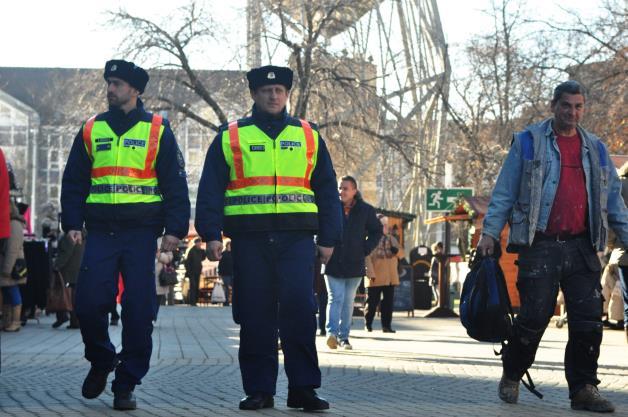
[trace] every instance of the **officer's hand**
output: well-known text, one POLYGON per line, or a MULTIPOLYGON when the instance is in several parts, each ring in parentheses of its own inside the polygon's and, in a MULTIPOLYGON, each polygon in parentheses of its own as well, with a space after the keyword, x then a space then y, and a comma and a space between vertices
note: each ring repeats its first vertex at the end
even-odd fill
POLYGON ((70 230, 68 233, 68 235, 71 240, 74 244, 82 244, 82 232, 79 230, 70 230))
POLYGON ((322 264, 327 264, 327 263, 330 259, 332 256, 334 249, 334 247, 328 247, 318 246, 318 255, 320 260, 322 264))
POLYGON ((161 250, 162 252, 173 251, 176 249, 180 239, 172 235, 164 235, 161 242, 161 250))
POLYGON ((488 256, 493 255, 494 251, 495 239, 490 236, 483 234, 480 239, 477 246, 477 251, 483 256, 488 256))
POLYGON ((218 261, 221 259, 222 255, 223 247, 223 243, 220 241, 210 241, 207 245, 207 250, 206 250, 208 258, 212 261, 218 261))

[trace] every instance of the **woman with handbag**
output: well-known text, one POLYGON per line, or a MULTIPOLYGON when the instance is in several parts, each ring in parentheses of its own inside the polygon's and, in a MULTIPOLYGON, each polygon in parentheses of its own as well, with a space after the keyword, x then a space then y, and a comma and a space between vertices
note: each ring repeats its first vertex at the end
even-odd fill
MULTIPOLYGON (((86 231, 82 230, 82 242, 76 243, 66 234, 62 235, 58 244, 58 252, 53 264, 55 270, 60 272, 65 282, 70 289, 70 297, 73 306, 75 302, 75 289, 79 273, 86 242, 86 231)), ((64 322, 68 321, 68 311, 57 312, 57 320, 53 323, 52 328, 59 328, 64 322)), ((69 329, 79 329, 79 324, 75 313, 72 309, 69 313, 70 324, 66 327, 69 329)))
POLYGON ((380 305, 382 329, 383 333, 395 333, 391 326, 393 307, 394 287, 399 285, 398 264, 398 259, 403 257, 399 242, 395 237, 390 234, 388 226, 388 217, 378 214, 378 218, 382 224, 384 233, 375 249, 366 259, 367 278, 365 284, 367 295, 365 310, 365 326, 367 331, 372 331, 372 324, 377 306, 380 305))
POLYGON ((155 314, 155 320, 156 320, 158 311, 160 305, 165 305, 166 298, 173 283, 167 279, 165 279, 167 274, 172 272, 171 271, 174 267, 173 265, 174 255, 172 251, 164 251, 158 250, 155 269, 157 301, 157 304, 155 314))
POLYGON ((8 240, 5 251, 0 257, 0 283, 3 299, 3 313, 2 328, 4 331, 13 332, 19 331, 21 327, 21 322, 20 318, 22 306, 22 301, 20 291, 18 286, 26 283, 27 278, 26 273, 26 266, 23 249, 24 235, 25 219, 20 213, 14 201, 11 201, 10 208, 10 222, 11 234, 8 240))

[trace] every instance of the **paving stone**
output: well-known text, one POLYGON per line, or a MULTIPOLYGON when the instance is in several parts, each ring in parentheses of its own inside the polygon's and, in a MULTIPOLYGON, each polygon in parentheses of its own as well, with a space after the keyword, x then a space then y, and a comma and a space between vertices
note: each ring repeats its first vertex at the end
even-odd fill
MULTIPOLYGON (((318 392, 332 403, 332 407, 324 416, 502 416, 543 417, 588 415, 570 410, 562 362, 567 335, 567 329, 548 328, 531 372, 538 388, 546 397, 541 401, 522 388, 519 405, 504 404, 497 397, 497 385, 501 372, 500 359, 493 354, 493 346, 470 340, 456 319, 407 318, 404 313, 393 319, 397 334, 384 334, 376 329, 371 333, 363 332, 363 320, 355 317, 351 340, 354 351, 328 350, 322 337, 316 338, 324 384, 318 392)), ((237 358, 239 327, 232 322, 230 307, 161 307, 159 320, 153 334, 153 352, 150 371, 136 391, 139 409, 124 414, 132 416, 234 416, 243 414, 237 408, 239 399, 243 396, 237 358)), ((113 398, 109 387, 96 401, 81 398, 80 386, 90 366, 83 357, 80 331, 50 328, 54 317, 42 317, 39 323, 31 322, 18 333, 2 333, 2 371, 0 375, 0 416, 120 416, 111 407, 113 398)), ((628 350, 622 332, 606 331, 601 352, 599 377, 602 381, 600 388, 617 406, 616 416, 628 416, 628 350)), ((274 408, 257 411, 256 416, 303 416, 302 412, 286 408, 287 380, 281 366, 274 408)), ((119 349, 121 326, 110 328, 112 341, 119 349)))

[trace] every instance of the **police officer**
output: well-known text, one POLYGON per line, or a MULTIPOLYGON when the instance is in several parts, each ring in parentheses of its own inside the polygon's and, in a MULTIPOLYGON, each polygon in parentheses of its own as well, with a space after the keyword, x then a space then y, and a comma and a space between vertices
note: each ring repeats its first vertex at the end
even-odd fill
POLYGON ((239 404, 240 409, 252 410, 273 407, 278 369, 277 342, 280 334, 289 386, 287 406, 311 411, 329 409, 329 403, 317 395, 314 389, 320 387, 321 377, 315 344, 316 322, 316 305, 313 292, 314 263, 316 250, 313 235, 317 233, 318 254, 324 264, 330 258, 335 244, 341 240, 341 212, 336 190, 336 178, 327 148, 316 127, 305 121, 288 116, 286 106, 294 75, 288 67, 265 66, 247 72, 250 91, 254 104, 251 117, 232 122, 222 128, 209 148, 199 186, 196 211, 196 228, 203 240, 208 242, 208 254, 212 260, 220 259, 222 251, 221 230, 230 237, 234 262, 233 305, 234 321, 241 325, 239 359, 245 397, 239 404))
POLYGON ((85 398, 97 398, 106 387, 108 374, 115 369, 115 378, 112 384, 114 409, 125 410, 137 408, 133 389, 148 371, 152 347, 152 321, 157 307, 154 268, 157 237, 163 233, 162 250, 167 251, 175 249, 179 240, 188 233, 190 206, 183 158, 167 121, 160 116, 146 112, 140 97, 149 79, 147 72, 131 62, 112 60, 106 63, 104 75, 107 85, 108 111, 93 117, 84 123, 73 143, 63 176, 61 197, 63 229, 76 243, 81 241, 81 231, 84 223, 89 234, 77 284, 75 309, 79 320, 87 360, 91 362, 91 368, 83 383, 82 394, 85 398), (117 354, 109 338, 107 316, 115 298, 119 272, 123 276, 124 290, 122 301, 122 350, 117 354))

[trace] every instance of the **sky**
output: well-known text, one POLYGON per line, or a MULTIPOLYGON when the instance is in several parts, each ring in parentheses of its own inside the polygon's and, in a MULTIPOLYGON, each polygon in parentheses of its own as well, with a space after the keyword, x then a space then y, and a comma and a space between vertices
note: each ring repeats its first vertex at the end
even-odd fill
MULTIPOLYGON (((175 8, 187 4, 188 0, 170 0, 166 3, 153 0, 112 0, 106 1, 80 0, 11 0, 3 3, 0 19, 0 34, 3 41, 0 66, 101 68, 106 60, 119 56, 118 48, 124 34, 110 27, 107 22, 106 11, 123 7, 129 12, 153 19, 167 19, 175 8)), ((490 22, 481 10, 490 6, 491 0, 437 0, 446 39, 452 48, 462 45, 469 36, 488 26, 490 22)), ((246 24, 244 14, 246 0, 207 0, 213 17, 226 26, 235 24, 242 28, 235 39, 226 39, 230 46, 244 44, 246 24)), ((234 69, 243 63, 220 53, 220 45, 216 45, 216 52, 193 57, 193 67, 206 69, 234 69)), ((525 5, 529 10, 544 16, 559 16, 561 11, 556 0, 528 0, 525 5)), ((569 0, 569 7, 585 15, 593 14, 601 6, 602 0, 569 0)))

